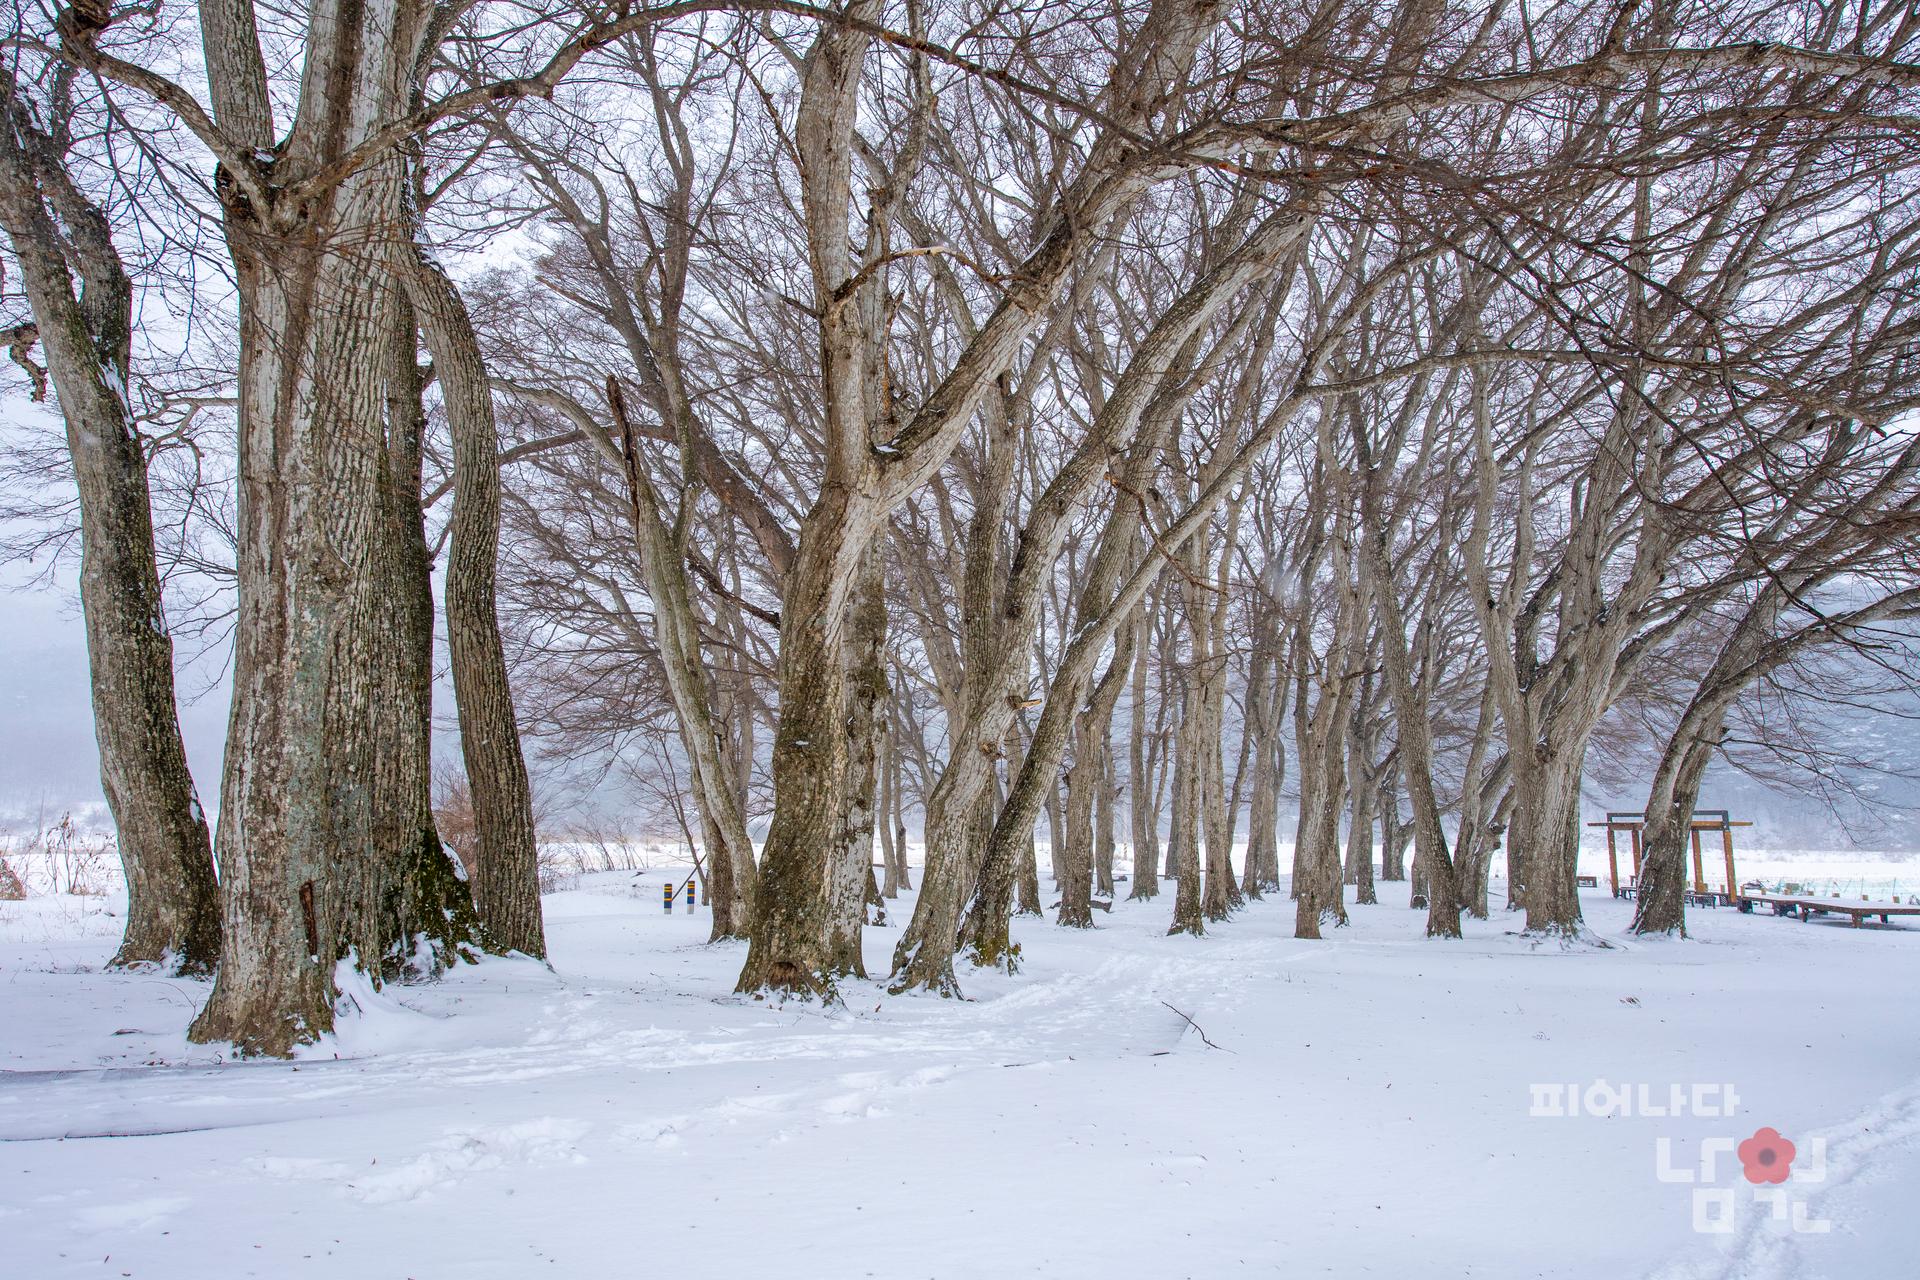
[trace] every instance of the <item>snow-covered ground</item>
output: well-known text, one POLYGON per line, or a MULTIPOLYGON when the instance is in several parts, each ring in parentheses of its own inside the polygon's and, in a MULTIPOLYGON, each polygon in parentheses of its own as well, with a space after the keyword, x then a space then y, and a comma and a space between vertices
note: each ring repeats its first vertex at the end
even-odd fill
MULTIPOLYGON (((295 1063, 223 1063, 182 1035, 205 990, 193 981, 101 972, 118 933, 111 900, 51 896, 0 905, 0 1277, 724 1277, 1225 1276, 1911 1277, 1920 1254, 1910 1217, 1920 1175, 1920 923, 1878 929, 1701 910, 1692 942, 1649 944, 1622 939, 1627 908, 1589 890, 1585 911, 1610 948, 1532 946, 1503 914, 1454 945, 1426 942, 1398 884, 1326 942, 1293 941, 1288 902, 1257 903, 1201 940, 1163 937, 1170 901, 1118 905, 1091 933, 1020 921, 1026 966, 1017 977, 962 973, 969 1001, 891 997, 854 983, 841 1010, 731 998, 740 949, 705 946, 706 914, 661 913, 662 870, 592 875, 546 900, 553 965, 493 960, 433 986, 356 992, 339 1038, 295 1063), (1794 1179, 1774 1189, 1748 1183, 1730 1146, 1766 1125, 1795 1142, 1794 1179), (1696 1231, 1732 1206, 1731 1231, 1696 1231)), ((897 929, 868 931, 868 969, 883 973, 897 929)))

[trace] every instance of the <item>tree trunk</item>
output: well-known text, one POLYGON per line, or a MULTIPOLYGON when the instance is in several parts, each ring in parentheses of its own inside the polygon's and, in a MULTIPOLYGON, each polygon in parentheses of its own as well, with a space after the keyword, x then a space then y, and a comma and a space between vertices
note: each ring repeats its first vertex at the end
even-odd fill
MULTIPOLYGON (((943 378, 894 438, 908 443, 905 451, 877 437, 870 396, 884 366, 883 238, 870 233, 859 277, 846 253, 852 198, 853 136, 867 35, 855 26, 828 26, 802 62, 800 103, 794 132, 820 336, 826 455, 819 495, 802 521, 799 550, 783 604, 780 662, 781 713, 774 750, 776 796, 751 947, 738 989, 822 990, 824 982, 822 851, 830 848, 845 779, 842 614, 854 571, 894 508, 950 458, 987 393, 1039 325, 1054 295, 1109 221, 1150 185, 1153 175, 1127 162, 1132 144, 1115 135, 1099 138, 1062 200, 1065 211, 1023 263, 1016 285, 979 327, 943 378)), ((986 682, 975 688, 939 788, 952 794, 928 801, 928 879, 963 869, 941 870, 944 856, 963 854, 958 828, 985 789, 984 757, 1006 738, 1008 694, 986 682)), ((1123 119, 1153 119, 1220 16, 1213 5, 1186 1, 1153 9, 1123 63, 1128 92, 1114 102, 1123 119)), ((950 987, 957 918, 925 919, 919 905, 894 957, 894 986, 950 987)), ((1087 456, 1064 484, 1069 493, 1092 488, 1106 459, 1087 456)), ((920 900, 950 911, 960 892, 923 893, 920 900)), ((880 6, 857 0, 848 13, 871 20, 880 6)), ((1030 563, 1052 565, 1036 545, 1030 563)), ((1025 651, 1026 635, 1002 641, 1025 651)), ((1028 600, 1009 601, 1009 610, 1028 610, 1028 600)), ((1011 661, 994 664, 1010 676, 1011 661)))
POLYGON ((1575 877, 1577 868, 1582 761, 1586 744, 1582 741, 1556 744, 1556 749, 1532 769, 1515 773, 1516 788, 1529 787, 1516 798, 1516 821, 1510 835, 1510 846, 1517 846, 1525 883, 1522 901, 1527 914, 1526 932, 1573 938, 1583 927, 1575 877))
POLYGON ((1350 804, 1344 880, 1356 887, 1356 904, 1377 905, 1374 883, 1374 823, 1377 784, 1372 771, 1371 748, 1363 729, 1364 718, 1369 708, 1371 679, 1370 675, 1362 677, 1362 689, 1356 713, 1356 724, 1350 735, 1348 747, 1348 768, 1350 804))
MULTIPOLYGON (((1685 934, 1686 857, 1692 834, 1691 822, 1704 772, 1720 737, 1725 718, 1742 689, 1760 674, 1759 662, 1789 594, 1781 576, 1769 579, 1727 636, 1681 715, 1655 769, 1645 810, 1645 840, 1632 929, 1637 935, 1685 934)), ((1778 645, 1775 657, 1778 661, 1788 646, 1778 645)), ((1738 885, 1728 884, 1728 893, 1738 892, 1738 885)))
POLYGON ((1114 866, 1116 857, 1115 806, 1117 795, 1114 755, 1110 736, 1111 720, 1106 725, 1100 747, 1102 766, 1102 784, 1095 800, 1095 895, 1109 899, 1115 896, 1114 866))
POLYGON ((1176 732, 1170 845, 1174 858, 1175 897, 1173 918, 1168 932, 1202 936, 1205 932, 1205 914, 1202 901, 1200 848, 1200 813, 1203 785, 1197 766, 1204 717, 1190 687, 1182 701, 1179 726, 1176 732))
MULTIPOLYGON (((265 225, 229 190, 227 226, 241 302, 238 458, 238 594, 231 717, 216 848, 221 877, 224 959, 211 997, 189 1032, 195 1041, 232 1041, 242 1053, 282 1055, 332 1029, 335 959, 350 955, 367 970, 413 947, 398 931, 418 924, 448 952, 453 922, 394 918, 389 901, 423 904, 436 896, 446 858, 409 814, 379 811, 402 800, 395 751, 411 754, 397 725, 418 713, 407 645, 392 634, 396 581, 412 573, 393 518, 385 408, 397 334, 397 289, 412 245, 393 238, 404 227, 399 160, 387 160, 351 175, 288 227, 265 225), (408 830, 414 835, 397 849, 390 838, 408 830)), ((367 60, 377 65, 412 33, 395 31, 395 12, 376 4, 360 15, 367 60)), ((297 172, 324 161, 345 139, 297 134, 282 162, 297 172)), ((402 104, 380 100, 354 112, 356 121, 387 120, 402 104)))
POLYGON ((1099 846, 1104 844, 1106 863, 1104 882, 1105 897, 1112 897, 1111 858, 1112 854, 1110 762, 1112 717, 1125 680, 1132 666, 1132 627, 1122 627, 1117 649, 1106 671, 1074 723, 1076 757, 1067 777, 1066 828, 1064 842, 1069 856, 1064 867, 1056 855, 1056 875, 1061 877, 1062 902, 1059 923, 1072 927, 1092 928, 1090 899, 1099 846), (1101 831, 1094 832, 1094 811, 1101 814, 1101 831))
MULTIPOLYGON (((727 895, 711 899, 713 922, 709 941, 746 935, 758 879, 740 800, 745 782, 722 755, 720 730, 714 721, 715 689, 700 649, 700 633, 685 565, 685 519, 667 525, 658 493, 639 454, 637 436, 616 378, 607 378, 606 395, 621 436, 617 444, 588 422, 589 435, 620 464, 627 483, 629 516, 654 612, 661 665, 680 731, 713 862, 728 864, 719 880, 727 895)), ((682 459, 690 467, 691 448, 683 432, 682 459)))
POLYGON ((1129 900, 1146 900, 1159 896, 1159 856, 1157 786, 1150 767, 1146 714, 1151 618, 1143 609, 1135 621, 1135 656, 1132 675, 1132 699, 1130 709, 1128 803, 1132 842, 1132 881, 1129 900))
POLYGON ((886 664, 887 619, 880 547, 870 549, 849 619, 847 706, 848 759, 843 822, 830 885, 829 959, 834 977, 866 976, 861 945, 868 885, 871 880, 876 812, 878 749, 890 694, 886 664))
POLYGON ((828 898, 829 871, 843 822, 850 741, 845 719, 847 704, 843 608, 833 584, 840 521, 822 513, 844 496, 830 489, 807 522, 784 604, 779 670, 780 710, 773 751, 776 800, 763 855, 748 956, 736 987, 741 993, 771 991, 832 997, 834 960, 830 939, 834 917, 828 898))
POLYGON ((538 854, 529 781, 521 746, 498 624, 496 586, 501 500, 498 435, 487 373, 466 307, 453 283, 423 251, 410 290, 434 363, 452 437, 454 497, 448 543, 445 597, 452 674, 461 734, 461 748, 473 807, 477 850, 474 898, 491 947, 544 959, 546 954, 539 885, 538 854))
POLYGON ((207 826, 189 771, 175 708, 172 656, 155 559, 145 454, 125 397, 129 377, 132 287, 113 244, 107 218, 71 185, 51 144, 16 97, 11 72, 0 71, 0 221, 12 243, 61 408, 79 503, 81 534, 80 590, 90 669, 90 685, 102 784, 116 828, 128 890, 127 926, 112 966, 152 963, 186 974, 211 973, 220 955, 219 905, 207 826))
POLYGON ((1397 771, 1396 767, 1386 770, 1381 777, 1377 801, 1381 828, 1381 880, 1385 882, 1400 882, 1406 879, 1405 857, 1407 828, 1400 819, 1395 778, 1397 771))
MULTIPOLYGON (((455 874, 456 863, 439 839, 432 803, 432 722, 434 609, 431 556, 420 497, 426 416, 421 396, 414 309, 396 287, 393 340, 385 353, 391 362, 385 393, 387 444, 381 482, 381 528, 388 547, 380 566, 388 581, 373 599, 375 659, 369 663, 376 698, 370 715, 374 728, 374 833, 380 858, 363 862, 363 883, 374 915, 360 935, 385 948, 379 955, 379 977, 400 977, 417 971, 417 938, 431 939, 426 972, 434 972, 481 940, 482 930, 468 885, 455 874)), ((363 964, 372 953, 362 941, 363 964)))
POLYGON ((1246 712, 1244 729, 1251 781, 1248 797, 1248 845, 1241 889, 1249 899, 1259 900, 1270 887, 1262 873, 1269 852, 1277 860, 1278 789, 1274 775, 1269 687, 1275 676, 1272 648, 1261 642, 1250 656, 1250 667, 1245 694, 1246 712))
MULTIPOLYGON (((902 888, 903 859, 898 848, 901 842, 896 835, 895 814, 897 810, 896 797, 897 748, 892 735, 884 727, 881 734, 878 771, 879 794, 877 812, 877 831, 884 873, 879 895, 886 900, 896 900, 902 888)), ((888 711, 883 704, 882 711, 885 715, 888 711)))

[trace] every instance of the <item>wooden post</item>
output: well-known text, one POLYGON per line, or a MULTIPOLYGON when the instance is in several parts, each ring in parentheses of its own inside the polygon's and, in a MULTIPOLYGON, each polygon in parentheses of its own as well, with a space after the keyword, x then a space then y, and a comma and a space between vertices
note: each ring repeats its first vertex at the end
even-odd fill
POLYGON ((1610 819, 1606 828, 1606 837, 1609 866, 1610 880, 1613 896, 1617 899, 1620 895, 1620 888, 1618 880, 1617 850, 1616 843, 1616 831, 1610 819))
POLYGON ((1696 893, 1704 893, 1705 889, 1700 830, 1695 826, 1690 831, 1694 877, 1694 889, 1696 893))
POLYGON ((1738 902, 1739 889, 1736 875, 1730 822, 1722 825, 1721 830, 1727 880, 1727 892, 1730 902, 1738 902))
POLYGON ((1631 839, 1631 852, 1633 867, 1633 878, 1636 886, 1641 873, 1642 851, 1642 840, 1641 825, 1635 824, 1629 828, 1631 839))

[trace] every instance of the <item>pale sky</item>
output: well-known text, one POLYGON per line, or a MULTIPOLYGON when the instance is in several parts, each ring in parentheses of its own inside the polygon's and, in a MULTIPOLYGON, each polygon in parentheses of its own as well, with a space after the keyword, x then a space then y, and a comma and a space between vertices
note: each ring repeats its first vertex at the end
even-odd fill
MULTIPOLYGON (((20 588, 25 575, 13 568, 0 572, 0 706, 6 710, 0 721, 0 827, 102 803, 89 694, 87 654, 77 598, 77 565, 63 565, 58 585, 50 589, 20 588)), ((204 804, 210 812, 216 808, 221 754, 226 725, 227 700, 224 684, 179 707, 193 773, 204 804)), ((183 694, 199 691, 208 681, 189 676, 181 682, 183 694)))

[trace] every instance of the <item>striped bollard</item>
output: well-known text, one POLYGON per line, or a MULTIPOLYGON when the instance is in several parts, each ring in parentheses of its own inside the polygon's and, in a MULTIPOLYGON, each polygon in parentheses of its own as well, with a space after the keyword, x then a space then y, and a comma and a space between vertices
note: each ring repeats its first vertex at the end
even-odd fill
POLYGON ((696 906, 697 878, 690 878, 687 884, 687 913, 694 914, 696 906))
POLYGON ((674 885, 670 881, 663 886, 663 911, 667 914, 671 914, 676 894, 674 885))

